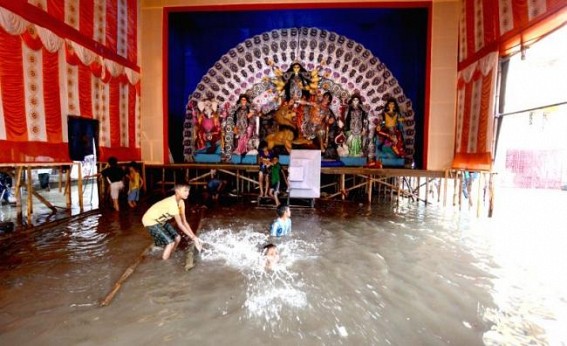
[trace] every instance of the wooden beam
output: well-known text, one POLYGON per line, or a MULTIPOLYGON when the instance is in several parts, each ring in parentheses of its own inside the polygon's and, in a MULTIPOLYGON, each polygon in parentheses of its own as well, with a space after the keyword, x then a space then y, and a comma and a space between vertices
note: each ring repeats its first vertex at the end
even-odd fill
POLYGON ((57 209, 45 198, 37 192, 33 190, 32 194, 41 202, 54 212, 54 213, 57 212, 57 209))

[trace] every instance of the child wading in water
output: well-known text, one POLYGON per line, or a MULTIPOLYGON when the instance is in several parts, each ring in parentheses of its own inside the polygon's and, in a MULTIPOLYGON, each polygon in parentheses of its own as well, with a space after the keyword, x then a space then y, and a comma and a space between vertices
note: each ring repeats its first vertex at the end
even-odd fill
POLYGON ((118 160, 114 157, 109 157, 108 162, 108 166, 99 173, 101 175, 106 179, 110 185, 110 194, 113 204, 114 209, 119 212, 119 195, 124 186, 123 180, 124 176, 124 170, 118 166, 118 160))
POLYGON ((277 213, 278 217, 273 223, 271 227, 270 234, 272 236, 279 237, 287 235, 291 233, 291 212, 289 206, 283 205, 277 206, 277 213))
POLYGON ((194 233, 188 223, 185 214, 185 201, 188 197, 189 193, 189 186, 184 183, 179 183, 174 186, 175 194, 162 200, 157 202, 148 209, 142 218, 142 222, 154 240, 156 246, 164 246, 162 259, 167 260, 180 243, 181 237, 168 221, 174 217, 177 227, 189 237, 193 242, 196 249, 201 252, 202 247, 200 239, 194 233))
POLYGON ((129 181, 128 188, 129 186, 128 195, 128 203, 131 208, 135 208, 137 205, 138 200, 139 202, 140 189, 143 183, 143 181, 137 169, 137 165, 135 162, 131 162, 128 167, 128 177, 129 181))

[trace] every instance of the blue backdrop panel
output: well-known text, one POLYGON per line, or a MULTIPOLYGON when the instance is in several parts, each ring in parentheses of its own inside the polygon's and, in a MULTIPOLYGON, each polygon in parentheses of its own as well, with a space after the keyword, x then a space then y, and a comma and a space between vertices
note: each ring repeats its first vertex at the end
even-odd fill
POLYGON ((183 162, 183 136, 182 132, 188 96, 193 92, 202 78, 218 59, 228 51, 249 38, 278 28, 313 27, 334 32, 362 44, 384 63, 397 79, 405 94, 412 102, 415 113, 416 128, 415 165, 421 168, 426 80, 426 61, 428 33, 428 8, 365 8, 363 9, 314 9, 176 12, 168 12, 168 106, 169 146, 175 162, 183 162))

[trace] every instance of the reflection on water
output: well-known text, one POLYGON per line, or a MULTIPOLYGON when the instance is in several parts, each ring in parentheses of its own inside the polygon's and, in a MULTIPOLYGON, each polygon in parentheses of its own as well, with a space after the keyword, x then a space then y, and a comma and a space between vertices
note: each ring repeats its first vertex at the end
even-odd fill
POLYGON ((567 345, 567 267, 563 264, 567 263, 567 235, 564 230, 567 220, 564 210, 567 203, 567 192, 558 190, 510 190, 502 191, 506 208, 502 208, 493 220, 478 219, 468 227, 466 243, 479 258, 480 253, 489 254, 496 265, 483 267, 495 276, 492 282, 491 293, 495 304, 494 308, 486 309, 485 318, 495 324, 485 335, 485 343, 489 345, 500 345, 512 340, 517 344, 543 345, 567 345))
POLYGON ((274 211, 243 205, 213 209, 202 222, 201 237, 205 243, 194 269, 185 273, 183 248, 168 261, 160 261, 161 251, 152 252, 123 286, 110 306, 99 309, 96 304, 151 240, 139 226, 139 215, 123 215, 113 218, 93 216, 56 228, 0 240, 0 343, 11 344, 18 342, 49 344, 154 344, 168 342, 175 344, 238 345, 290 344, 333 345, 561 345, 566 343, 567 307, 566 285, 567 263, 564 207, 567 197, 566 193, 555 195, 551 202, 540 195, 501 195, 494 219, 478 218, 471 212, 455 213, 448 209, 403 202, 397 206, 330 202, 315 209, 292 210, 293 231, 291 236, 275 240, 268 237, 268 226, 275 215, 274 211), (265 271, 261 264, 261 247, 272 241, 277 243, 281 259, 274 271, 265 271))

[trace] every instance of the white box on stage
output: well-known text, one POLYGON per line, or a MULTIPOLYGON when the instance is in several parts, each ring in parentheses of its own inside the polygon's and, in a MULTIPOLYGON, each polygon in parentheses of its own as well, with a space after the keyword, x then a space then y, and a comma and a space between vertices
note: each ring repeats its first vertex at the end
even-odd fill
POLYGON ((293 149, 290 154, 289 173, 289 182, 290 188, 289 197, 294 198, 320 198, 320 192, 321 158, 321 154, 320 150, 303 150, 293 149))

